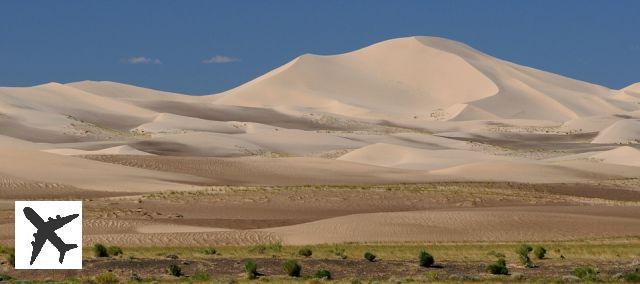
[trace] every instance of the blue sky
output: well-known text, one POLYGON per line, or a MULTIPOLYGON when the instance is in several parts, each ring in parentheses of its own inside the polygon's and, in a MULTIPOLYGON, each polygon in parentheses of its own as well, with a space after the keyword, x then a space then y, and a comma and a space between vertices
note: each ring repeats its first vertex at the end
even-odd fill
POLYGON ((391 38, 415 35, 432 35, 458 40, 499 58, 614 88, 620 88, 640 80, 640 1, 453 1, 159 1, 9 1, 0 1, 0 86, 24 86, 53 81, 108 80, 197 95, 215 93, 237 86, 275 68, 304 53, 329 54, 341 53, 391 38))

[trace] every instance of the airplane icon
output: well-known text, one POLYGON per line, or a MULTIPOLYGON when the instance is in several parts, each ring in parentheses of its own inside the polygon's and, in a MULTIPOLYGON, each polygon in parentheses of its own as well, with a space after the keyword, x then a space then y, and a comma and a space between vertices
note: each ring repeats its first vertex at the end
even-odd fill
POLYGON ((31 242, 33 247, 30 265, 32 265, 42 249, 44 244, 48 239, 53 244, 60 253, 59 261, 62 265, 64 259, 65 253, 70 250, 78 247, 78 244, 67 244, 62 241, 62 239, 54 232, 64 226, 79 216, 79 214, 74 214, 63 217, 57 215, 55 219, 49 217, 46 223, 31 207, 25 207, 23 211, 28 220, 37 228, 37 232, 33 235, 35 240, 31 242))

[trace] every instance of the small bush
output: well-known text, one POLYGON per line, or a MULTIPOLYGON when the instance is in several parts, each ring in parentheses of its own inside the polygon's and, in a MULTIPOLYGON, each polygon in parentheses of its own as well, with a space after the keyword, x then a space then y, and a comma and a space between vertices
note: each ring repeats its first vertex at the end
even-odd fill
POLYGON ((250 260, 245 263, 245 271, 247 279, 256 279, 258 275, 257 269, 258 267, 256 263, 254 261, 250 260))
POLYGON ((505 259, 501 258, 494 263, 487 266, 487 272, 488 272, 495 275, 506 275, 509 273, 507 268, 505 259))
POLYGON ((533 249, 533 255, 538 259, 544 259, 546 255, 547 250, 544 247, 540 246, 535 246, 533 249))
POLYGON ((299 250, 298 253, 300 256, 309 257, 312 255, 312 250, 308 248, 303 248, 299 250))
POLYGON ((112 247, 108 247, 107 251, 108 255, 112 256, 116 256, 121 255, 123 254, 123 250, 119 247, 115 246, 110 246, 112 247))
POLYGON ((326 279, 328 280, 332 279, 332 277, 330 271, 322 269, 320 270, 319 270, 314 274, 314 278, 322 279, 326 279))
POLYGON ((203 249, 203 253, 206 255, 213 255, 217 254, 217 250, 214 248, 210 247, 203 249))
POLYGON ((7 281, 9 281, 13 279, 14 278, 9 275, 4 274, 0 274, 0 282, 7 281))
POLYGON ((249 252, 261 254, 264 254, 266 252, 267 248, 265 245, 259 244, 261 245, 256 245, 252 246, 249 248, 249 252))
POLYGON ((199 270, 195 272, 195 273, 191 278, 192 280, 200 282, 210 281, 211 280, 211 276, 207 271, 203 271, 199 270))
POLYGON ((590 281, 596 281, 597 279, 597 274, 598 274, 597 270, 591 267, 583 266, 585 267, 578 267, 574 269, 571 273, 572 275, 577 277, 581 279, 581 280, 590 281))
POLYGON ((119 279, 114 273, 110 272, 106 272, 95 276, 95 278, 94 279, 96 283, 101 284, 113 284, 120 283, 120 281, 119 279))
POLYGON ((249 251, 253 253, 263 254, 267 252, 267 251, 271 251, 273 253, 279 253, 281 252, 283 247, 281 243, 272 243, 270 244, 263 244, 255 245, 249 248, 249 251))
POLYGON ((109 256, 107 247, 103 245, 100 243, 96 243, 93 247, 92 249, 95 257, 107 257, 109 256))
POLYGON ((167 267, 167 273, 173 276, 178 277, 182 276, 182 272, 180 266, 176 265, 177 264, 172 264, 167 267))
POLYGON ((521 244, 516 250, 520 263, 525 267, 533 267, 533 264, 529 256, 529 254, 533 249, 530 245, 526 244, 521 244))
POLYGON ((268 245, 267 248, 272 251, 272 252, 277 253, 281 252, 283 247, 282 244, 283 243, 278 242, 277 243, 273 243, 268 245))
POLYGON ((333 248, 332 251, 336 256, 342 259, 346 259, 347 257, 345 248, 336 246, 336 247, 333 248))
POLYGON ((364 258, 369 261, 371 262, 375 261, 376 257, 377 256, 370 252, 365 252, 364 254, 364 258))
POLYGON ((438 278, 438 272, 436 271, 430 271, 425 274, 425 278, 430 281, 436 281, 438 278))
POLYGON ((634 272, 624 275, 624 280, 628 282, 636 283, 640 283, 640 273, 639 271, 635 271, 637 272, 634 272))
POLYGON ((419 265, 422 267, 431 267, 434 263, 435 262, 434 258, 431 254, 426 251, 421 251, 419 255, 419 265))
POLYGON ((283 267, 284 272, 288 275, 292 277, 299 277, 301 272, 302 268, 296 261, 292 260, 287 260, 289 261, 284 262, 283 267))

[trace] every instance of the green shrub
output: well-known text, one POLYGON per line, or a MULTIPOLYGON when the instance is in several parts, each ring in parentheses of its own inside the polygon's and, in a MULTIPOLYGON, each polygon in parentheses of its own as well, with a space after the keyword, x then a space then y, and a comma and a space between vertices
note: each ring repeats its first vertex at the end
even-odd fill
POLYGON ((342 259, 346 259, 347 257, 345 248, 337 246, 335 246, 332 250, 332 251, 334 254, 335 255, 342 259))
POLYGON ((211 276, 207 271, 203 271, 199 270, 195 272, 195 273, 191 278, 192 280, 200 282, 210 281, 211 280, 211 276))
POLYGON ((298 253, 300 256, 309 257, 312 255, 312 250, 308 248, 301 248, 298 252, 298 253))
POLYGON ((431 254, 426 251, 421 251, 419 255, 419 265, 422 267, 431 267, 434 263, 435 262, 434 258, 431 254))
POLYGON ((543 247, 538 245, 533 248, 533 255, 538 259, 544 259, 546 255, 547 250, 543 247))
POLYGON ((369 261, 371 262, 375 261, 376 257, 377 256, 372 253, 367 251, 367 252, 364 253, 364 258, 369 261))
POLYGON ((182 272, 180 266, 176 265, 177 264, 172 264, 167 267, 167 273, 173 276, 178 277, 182 276, 182 272))
POLYGON ((103 245, 100 243, 96 243, 93 247, 92 249, 95 257, 107 257, 109 256, 107 247, 103 245))
POLYGON ((252 246, 249 248, 249 252, 261 254, 264 254, 266 252, 267 248, 265 245, 261 244, 252 246))
POLYGON ((577 277, 581 279, 581 280, 590 281, 596 281, 598 272, 595 268, 585 266, 583 267, 578 267, 574 269, 571 273, 572 275, 577 277))
POLYGON ((210 247, 203 249, 203 253, 206 255, 213 255, 217 254, 217 250, 214 248, 210 247))
POLYGON ((108 247, 107 252, 109 256, 116 256, 121 255, 123 254, 123 250, 119 247, 115 246, 110 246, 112 247, 108 247))
POLYGON ((628 282, 636 283, 640 283, 640 273, 639 271, 635 271, 637 272, 634 272, 624 275, 624 280, 628 282))
POLYGON ((425 273, 425 278, 430 281, 436 281, 438 278, 438 272, 436 271, 427 271, 429 272, 425 273))
POLYGON ((533 264, 529 256, 529 253, 534 249, 529 245, 527 244, 523 244, 517 247, 516 251, 517 255, 520 262, 524 267, 533 267, 533 264))
POLYGON ((249 248, 249 251, 253 253, 263 254, 267 252, 267 251, 271 251, 273 253, 278 253, 282 251, 282 244, 280 243, 272 243, 270 244, 263 244, 255 245, 249 248))
POLYGON ((487 272, 488 272, 495 275, 506 275, 509 273, 507 268, 505 259, 501 258, 494 263, 487 266, 487 272))
POLYGON ((283 269, 286 274, 292 277, 299 277, 301 272, 302 268, 295 260, 288 260, 283 263, 283 269))
POLYGON ((95 278, 94 279, 96 283, 101 284, 113 284, 120 283, 120 281, 119 279, 114 273, 110 272, 106 272, 95 276, 95 278))
POLYGON ((319 270, 314 274, 314 278, 322 279, 326 279, 328 280, 332 279, 332 277, 330 271, 322 269, 320 270, 319 270))
POLYGON ((0 274, 0 282, 7 281, 9 281, 13 279, 14 278, 9 275, 4 274, 0 274))
POLYGON ((248 279, 256 279, 258 275, 257 269, 258 267, 256 263, 254 261, 250 260, 245 263, 245 272, 248 279))

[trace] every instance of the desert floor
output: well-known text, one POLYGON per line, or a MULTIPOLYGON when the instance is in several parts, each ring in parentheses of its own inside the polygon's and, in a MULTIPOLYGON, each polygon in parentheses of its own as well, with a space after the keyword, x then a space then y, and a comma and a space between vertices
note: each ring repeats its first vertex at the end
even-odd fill
MULTIPOLYGON (((640 193, 637 179, 587 183, 530 184, 507 182, 438 182, 423 184, 405 184, 349 186, 215 186, 193 191, 170 191, 150 193, 107 193, 58 189, 58 193, 84 200, 85 269, 81 271, 15 271, 6 262, 2 266, 2 273, 21 279, 44 280, 86 280, 110 270, 121 279, 129 279, 134 275, 142 279, 164 281, 195 281, 194 275, 199 272, 220 280, 242 280, 245 260, 255 259, 265 279, 278 282, 295 281, 283 274, 281 266, 285 259, 297 259, 303 267, 303 275, 309 276, 319 269, 331 270, 334 279, 347 282, 354 280, 446 281, 475 280, 498 281, 567 279, 574 267, 587 265, 599 268, 601 280, 616 280, 620 273, 631 273, 640 263, 640 193), (516 246, 524 242, 544 245, 550 251, 545 259, 535 261, 537 267, 529 269, 520 265, 514 252, 516 246), (494 254, 506 254, 511 276, 496 277, 485 273, 486 265, 494 261, 494 254), (124 255, 108 258, 94 258, 89 248, 97 243, 124 248, 124 255), (438 259, 436 268, 420 268, 417 264, 417 252, 428 249, 438 259), (170 264, 179 264, 186 276, 178 279, 164 272, 170 264), (378 255, 377 262, 368 262, 361 257, 366 250, 378 255), (296 252, 303 247, 312 248, 313 257, 300 257, 296 252), (214 256, 202 252, 207 247, 217 248, 214 256)), ((5 245, 11 246, 13 234, 13 196, 5 196, 0 203, 0 237, 5 245)), ((40 194, 30 196, 20 195, 21 199, 38 199, 40 194)))

